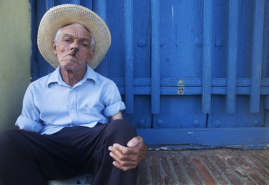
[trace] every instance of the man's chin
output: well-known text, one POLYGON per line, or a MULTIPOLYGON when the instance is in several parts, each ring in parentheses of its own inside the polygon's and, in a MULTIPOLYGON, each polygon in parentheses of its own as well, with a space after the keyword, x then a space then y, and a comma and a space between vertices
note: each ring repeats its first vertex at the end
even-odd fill
POLYGON ((71 64, 68 64, 64 65, 60 65, 63 70, 68 71, 72 71, 76 69, 76 66, 71 64))

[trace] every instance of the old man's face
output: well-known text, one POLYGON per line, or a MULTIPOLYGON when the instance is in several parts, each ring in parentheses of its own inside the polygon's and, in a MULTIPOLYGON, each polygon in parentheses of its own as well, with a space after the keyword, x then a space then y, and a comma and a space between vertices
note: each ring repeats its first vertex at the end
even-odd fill
POLYGON ((57 55, 58 61, 62 69, 69 71, 77 72, 85 70, 88 61, 89 62, 90 62, 94 55, 94 50, 91 50, 91 36, 89 32, 83 27, 79 25, 68 25, 61 30, 61 33, 57 44, 54 40, 53 43, 54 54, 56 54, 57 55), (76 53, 73 52, 74 48, 78 49, 76 53))

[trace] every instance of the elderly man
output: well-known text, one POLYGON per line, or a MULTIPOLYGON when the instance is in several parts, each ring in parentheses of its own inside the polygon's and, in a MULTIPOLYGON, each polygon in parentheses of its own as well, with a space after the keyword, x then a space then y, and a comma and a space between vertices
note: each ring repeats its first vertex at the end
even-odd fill
POLYGON ((110 80, 91 70, 99 64, 110 46, 110 33, 105 23, 92 11, 84 7, 76 5, 60 5, 49 10, 44 16, 40 24, 38 36, 38 43, 39 49, 44 58, 53 66, 57 68, 54 72, 30 84, 25 94, 22 112, 18 118, 16 124, 20 129, 5 130, 0 132, 0 185, 43 185, 47 184, 47 180, 68 178, 84 173, 94 174, 92 185, 116 184, 135 184, 138 173, 137 164, 146 156, 147 148, 141 137, 136 137, 136 131, 130 123, 123 120, 121 112, 125 108, 116 85, 110 80))

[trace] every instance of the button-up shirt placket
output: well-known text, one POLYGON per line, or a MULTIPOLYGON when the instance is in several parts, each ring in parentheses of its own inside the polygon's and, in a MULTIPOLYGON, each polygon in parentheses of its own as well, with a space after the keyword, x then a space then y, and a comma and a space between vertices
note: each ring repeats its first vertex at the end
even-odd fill
MULTIPOLYGON (((69 114, 72 121, 72 125, 73 124, 77 121, 78 121, 77 106, 77 102, 76 89, 72 88, 71 88, 69 92, 69 114)), ((72 126, 71 124, 70 126, 72 126)))

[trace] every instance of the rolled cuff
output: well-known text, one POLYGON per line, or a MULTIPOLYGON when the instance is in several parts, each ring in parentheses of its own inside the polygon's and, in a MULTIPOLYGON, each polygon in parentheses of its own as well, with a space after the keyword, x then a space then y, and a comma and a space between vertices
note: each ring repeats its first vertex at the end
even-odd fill
POLYGON ((35 121, 31 119, 25 117, 21 115, 17 118, 17 120, 15 124, 17 126, 21 129, 24 129, 25 130, 37 132, 37 133, 41 131, 43 127, 42 124, 35 121))
POLYGON ((119 112, 119 111, 124 110, 126 109, 125 104, 121 101, 119 102, 118 102, 105 108, 104 110, 104 114, 106 117, 110 117, 113 116, 119 112))

